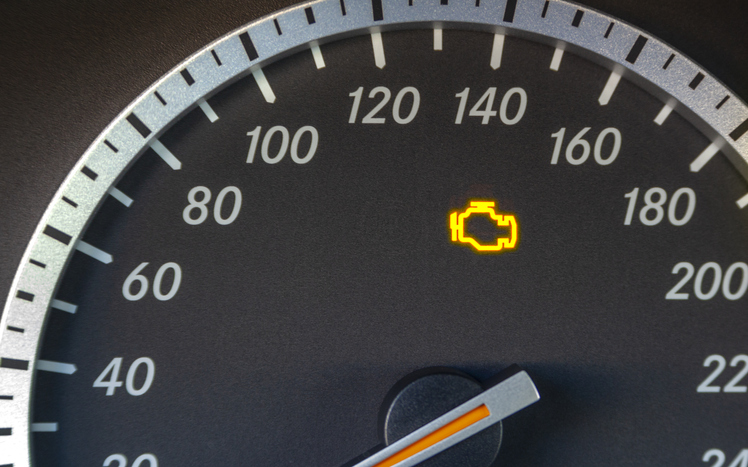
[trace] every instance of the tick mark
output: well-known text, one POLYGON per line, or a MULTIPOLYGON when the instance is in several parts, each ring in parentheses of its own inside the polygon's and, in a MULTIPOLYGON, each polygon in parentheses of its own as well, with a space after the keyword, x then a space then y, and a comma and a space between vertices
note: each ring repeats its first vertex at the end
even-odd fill
POLYGON ((215 51, 216 50, 211 50, 211 53, 217 65, 220 66, 223 64, 215 51))
POLYGON ((98 174, 86 166, 84 166, 81 170, 81 172, 89 178, 94 181, 98 178, 98 174))
POLYGON ((582 20, 584 13, 585 12, 581 10, 577 10, 573 19, 572 24, 573 27, 579 27, 580 24, 582 20))
POLYGON ((500 68, 503 53, 504 41, 504 35, 500 34, 495 34, 493 43, 491 56, 490 60, 490 64, 491 68, 495 70, 500 68))
POLYGON ((690 171, 695 173, 700 171, 713 157, 719 150, 719 148, 716 143, 712 143, 705 149, 704 149, 690 165, 690 171))
POLYGON ((205 98, 202 98, 197 101, 198 106, 208 118, 211 123, 217 121, 219 117, 217 115, 205 98))
POLYGON ((182 166, 181 161, 178 160, 175 155, 165 147, 158 139, 154 139, 148 146, 155 151, 159 157, 163 159, 173 170, 180 170, 182 166))
POLYGON ((68 198, 64 196, 63 195, 62 200, 65 202, 75 208, 79 207, 78 206, 78 204, 68 198))
POLYGON ((72 304, 58 299, 53 299, 50 305, 51 308, 66 312, 71 314, 75 314, 77 310, 77 305, 72 304))
POLYGON ((503 18, 504 22, 512 23, 514 18, 517 4, 517 0, 507 0, 507 1, 503 18))
POLYGON ((550 69, 554 71, 558 71, 560 66, 564 52, 564 50, 560 48, 556 48, 554 52, 552 60, 550 65, 550 69))
POLYGON ((126 119, 141 135, 144 138, 148 137, 151 133, 151 131, 133 112, 126 117, 126 119))
POLYGON ((11 395, 0 395, 0 400, 12 400, 15 398, 11 395))
POLYGON ((742 209, 748 206, 748 194, 745 195, 736 201, 736 203, 740 209, 742 209))
POLYGON ((239 37, 247 55, 250 61, 256 60, 259 56, 255 47, 248 33, 245 32, 241 34, 240 33, 239 37))
POLYGON ((371 0, 372 5, 373 19, 375 21, 382 21, 383 19, 383 9, 382 0, 371 0))
POLYGON ((7 358, 0 358, 0 367, 5 368, 17 370, 28 371, 29 361, 27 360, 23 360, 7 358))
POLYGON ((11 436, 12 434, 12 428, 0 428, 0 436, 11 436))
POLYGON ((382 37, 380 32, 374 32, 376 33, 371 33, 371 37, 375 60, 376 66, 381 69, 386 66, 386 62, 383 45, 382 37))
POLYGON ((689 85, 689 87, 693 90, 695 90, 699 85, 702 81, 705 76, 703 73, 699 72, 693 79, 689 85))
POLYGON ((18 290, 16 296, 16 298, 26 301, 31 302, 33 302, 35 296, 31 293, 23 291, 18 290))
POLYGON ((68 246, 72 238, 72 236, 65 233, 49 225, 47 225, 44 230, 43 233, 48 236, 68 246))
POLYGON ((20 333, 24 333, 26 331, 23 329, 18 327, 12 326, 8 325, 10 326, 7 326, 7 330, 20 333))
POLYGON ((54 422, 48 423, 31 423, 31 432, 57 432, 59 428, 58 423, 54 422))
POLYGON ((315 64, 318 70, 326 67, 320 47, 316 42, 311 45, 310 49, 312 53, 315 64))
POLYGON ((606 84, 598 100, 601 106, 608 104, 619 83, 621 78, 621 74, 615 71, 612 71, 606 84))
POLYGON ((730 96, 728 96, 730 95, 726 96, 716 105, 716 109, 719 109, 729 100, 730 96))
POLYGON ((109 141, 105 139, 104 142, 114 153, 118 153, 118 149, 109 141))
POLYGON ((315 24, 316 20, 313 11, 311 7, 307 7, 306 9, 305 7, 305 12, 308 24, 310 25, 315 24))
POLYGON ((43 263, 33 259, 31 259, 28 261, 32 264, 41 268, 46 268, 46 264, 43 263))
POLYGON ((668 68, 675 57, 675 54, 671 54, 663 66, 663 69, 667 69, 668 68))
POLYGON ((648 40, 645 36, 639 35, 627 56, 626 59, 629 63, 634 64, 638 58, 648 40))
POLYGON ((167 104, 167 103, 163 97, 162 97, 158 91, 155 91, 154 93, 155 97, 159 100, 162 105, 166 106, 167 104))
POLYGON ((654 122, 658 125, 662 125, 668 117, 672 111, 673 109, 672 104, 668 103, 663 106, 663 107, 658 114, 654 120, 654 122))
POLYGON ((278 21, 279 20, 275 19, 273 20, 278 36, 282 35, 282 31, 278 21))
POLYGON ((346 16, 347 14, 344 0, 340 0, 340 2, 341 12, 343 16, 346 16))
POLYGON ((547 13, 549 6, 549 0, 546 0, 541 14, 541 18, 546 18, 547 13))
POLYGON ((739 139, 748 132, 748 119, 747 119, 732 131, 729 136, 735 141, 739 139))
POLYGON ((183 69, 180 73, 183 78, 188 85, 188 86, 192 86, 195 82, 194 78, 192 76, 187 69, 183 69))
POLYGON ((433 47, 435 51, 442 51, 443 49, 443 36, 442 29, 440 28, 436 28, 435 27, 433 36, 434 40, 434 44, 433 47))
POLYGON ((611 22, 604 35, 604 38, 608 39, 614 26, 614 22, 611 22))
POLYGON ((77 371, 77 367, 73 364, 44 360, 38 360, 36 364, 36 369, 42 371, 52 372, 62 374, 72 375, 77 371))
POLYGON ((110 264, 113 260, 111 255, 81 240, 79 240, 76 245, 76 250, 93 258, 105 264, 110 264))
POLYGON ((127 207, 131 206, 134 200, 115 187, 111 187, 108 191, 108 194, 127 207))
POLYGON ((252 74, 259 87, 264 98, 268 103, 275 103, 276 97, 262 69, 256 69, 252 74))

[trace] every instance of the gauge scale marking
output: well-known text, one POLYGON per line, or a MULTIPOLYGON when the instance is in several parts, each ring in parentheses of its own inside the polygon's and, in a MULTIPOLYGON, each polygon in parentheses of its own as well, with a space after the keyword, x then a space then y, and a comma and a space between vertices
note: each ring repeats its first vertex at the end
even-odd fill
MULTIPOLYGON (((524 37, 557 47, 548 65, 552 71, 564 66, 564 50, 587 56, 609 68, 611 73, 599 93, 599 106, 608 105, 622 78, 633 81, 663 100, 662 111, 651 119, 653 125, 663 125, 674 107, 710 138, 710 142, 683 160, 683 171, 701 172, 720 151, 745 175, 748 156, 748 107, 715 79, 668 46, 638 30, 595 11, 566 2, 541 0, 480 2, 479 7, 470 3, 414 2, 377 1, 365 2, 326 0, 304 4, 252 23, 205 47, 152 86, 130 105, 95 141, 64 182, 41 221, 25 253, 3 313, 0 334, 0 397, 4 405, 0 425, 0 465, 31 466, 29 431, 54 432, 59 428, 55 422, 29 423, 34 369, 68 375, 76 372, 75 364, 40 359, 38 354, 45 320, 50 308, 73 314, 78 306, 54 297, 60 278, 74 250, 105 264, 116 262, 118 258, 95 245, 84 242, 81 235, 108 195, 132 210, 140 202, 113 186, 148 147, 174 171, 183 169, 183 161, 159 139, 175 121, 197 106, 212 124, 222 119, 207 99, 238 79, 251 74, 267 106, 284 99, 262 69, 278 60, 309 48, 317 69, 325 68, 324 49, 319 46, 347 36, 366 34, 371 36, 370 60, 380 69, 388 67, 386 39, 387 31, 415 27, 434 28, 434 50, 440 50, 449 37, 441 32, 456 27, 495 34, 491 53, 485 56, 486 67, 501 69, 506 36, 524 37)), ((735 217, 747 215, 740 209, 748 205, 748 194, 743 194, 733 201, 735 217)))

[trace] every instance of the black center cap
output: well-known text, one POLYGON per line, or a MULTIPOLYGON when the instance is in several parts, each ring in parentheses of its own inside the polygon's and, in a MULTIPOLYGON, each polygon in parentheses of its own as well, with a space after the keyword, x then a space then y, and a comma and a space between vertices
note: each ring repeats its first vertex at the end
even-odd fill
MULTIPOLYGON (((483 392, 483 388, 479 382, 467 374, 449 368, 437 367, 417 371, 400 380, 390 391, 383 404, 380 419, 381 435, 384 445, 390 445, 407 435, 483 392)), ((425 467, 489 467, 498 454, 502 437, 502 422, 492 426, 425 461, 421 465, 425 467)))

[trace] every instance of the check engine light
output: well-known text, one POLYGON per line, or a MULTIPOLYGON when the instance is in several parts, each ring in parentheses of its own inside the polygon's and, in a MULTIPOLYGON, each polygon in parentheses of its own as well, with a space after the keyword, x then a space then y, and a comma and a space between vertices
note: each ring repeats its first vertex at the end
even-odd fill
POLYGON ((496 203, 492 201, 471 201, 468 207, 462 212, 457 211, 450 213, 449 224, 450 222, 451 238, 452 242, 467 244, 471 245, 476 251, 483 252, 498 252, 508 249, 514 249, 516 245, 518 237, 518 224, 514 215, 497 213, 494 209, 496 207, 496 203), (498 227, 508 227, 510 230, 509 237, 498 237, 495 244, 482 245, 475 239, 465 234, 465 227, 466 221, 470 216, 475 214, 487 215, 494 221, 498 227))

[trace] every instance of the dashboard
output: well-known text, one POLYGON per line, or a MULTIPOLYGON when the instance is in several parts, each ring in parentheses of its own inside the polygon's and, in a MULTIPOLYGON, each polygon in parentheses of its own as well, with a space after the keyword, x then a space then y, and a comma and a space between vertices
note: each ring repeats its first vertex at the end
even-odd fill
MULTIPOLYGON (((0 158, 0 295, 7 296, 25 249, 44 211, 62 182, 88 147, 116 116, 154 82, 190 55, 212 41, 254 20, 294 3, 285 1, 242 2, 226 0, 209 2, 64 2, 6 3, 0 24, 2 76, 0 94, 4 96, 0 118, 0 158)), ((742 33, 748 12, 748 5, 741 1, 722 1, 715 3, 691 0, 674 1, 592 0, 583 4, 634 25, 671 45, 707 70, 744 101, 748 99, 748 35, 742 33)), ((486 214, 493 207, 484 203, 470 205, 486 214)), ((355 85, 344 93, 356 99, 355 85)), ((452 220, 453 242, 456 237, 456 220, 452 220)), ((573 164, 574 159, 567 153, 567 160, 573 164)), ((355 112, 351 111, 351 120, 356 121, 355 112)), ((194 220, 188 213, 184 221, 194 220)), ((559 145, 565 136, 560 132, 559 145)))
MULTIPOLYGON (((3 77, 0 86, 5 97, 0 123, 4 135, 0 142, 0 151, 5 161, 0 172, 0 218, 4 219, 0 235, 0 295, 6 296, 17 265, 42 212, 69 170, 102 129, 144 89, 182 60, 208 42, 250 21, 294 2, 275 1, 182 3, 178 2, 135 2, 119 3, 42 1, 31 4, 8 2, 1 22, 3 77)), ((696 0, 643 2, 614 0, 584 2, 589 6, 636 25, 684 52, 745 99, 748 94, 748 37, 739 33, 746 10, 745 2, 738 0, 709 3, 696 0)))
MULTIPOLYGON (((42 212, 69 170, 102 129, 144 89, 185 58, 208 42, 250 21, 294 3, 274 0, 245 2, 133 2, 121 3, 40 1, 35 3, 9 2, 4 5, 1 24, 3 76, 0 87, 5 97, 0 121, 3 137, 0 141, 0 152, 5 160, 0 171, 0 218, 4 219, 0 235, 0 296, 6 296, 17 265, 42 212)), ((740 33, 746 12, 745 1, 727 0, 711 3, 696 0, 666 1, 609 0, 590 1, 585 4, 635 25, 679 49, 717 77, 744 99, 748 99, 748 37, 740 33)))

